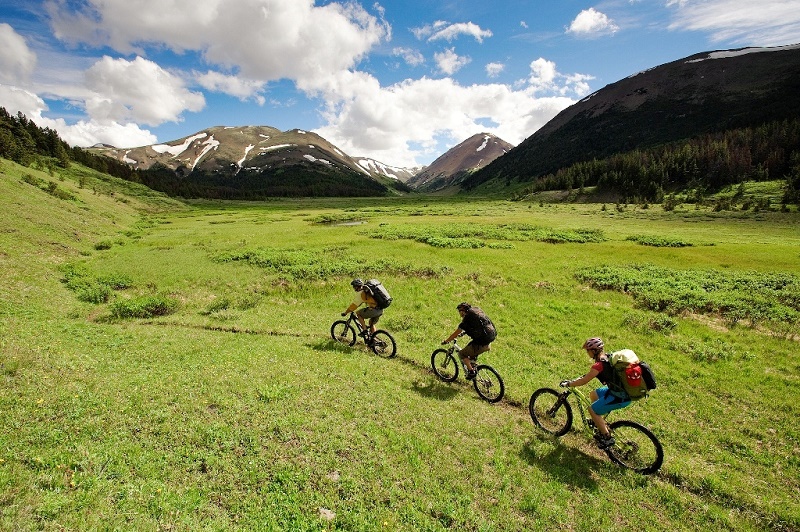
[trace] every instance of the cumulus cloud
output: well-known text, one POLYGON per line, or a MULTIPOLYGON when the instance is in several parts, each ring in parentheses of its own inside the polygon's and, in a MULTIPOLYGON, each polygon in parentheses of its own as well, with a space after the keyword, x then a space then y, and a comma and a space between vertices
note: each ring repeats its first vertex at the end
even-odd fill
POLYGON ((131 123, 102 122, 81 120, 74 124, 67 124, 63 118, 52 119, 42 115, 48 108, 43 99, 31 92, 23 89, 0 85, 0 106, 22 113, 40 127, 48 127, 58 132, 59 136, 70 145, 86 147, 101 143, 122 147, 150 145, 157 141, 157 137, 149 131, 140 128, 137 124, 131 123))
POLYGON ((86 111, 94 120, 124 122, 131 121, 154 126, 169 121, 179 121, 181 113, 185 111, 199 111, 205 106, 203 94, 186 89, 182 80, 166 71, 151 61, 138 57, 132 61, 105 56, 86 71, 86 85, 94 93, 86 101, 86 111))
POLYGON ((781 0, 762 0, 755 2, 748 0, 705 0, 690 2, 683 0, 671 0, 666 4, 674 10, 673 19, 669 29, 710 32, 712 42, 730 42, 746 46, 772 46, 797 43, 800 39, 800 9, 796 2, 781 0))
POLYGON ((447 75, 452 75, 466 65, 472 61, 468 56, 460 56, 455 53, 454 49, 451 48, 434 54, 434 58, 440 71, 447 75))
POLYGON ((406 64, 410 66, 419 66, 425 62, 423 55, 418 51, 410 48, 404 47, 395 47, 392 52, 395 56, 402 57, 406 64))
POLYGON ((444 21, 437 21, 432 24, 417 28, 414 28, 410 31, 419 39, 427 39, 428 41, 445 40, 450 42, 462 35, 470 36, 479 42, 483 42, 484 38, 492 37, 493 33, 489 30, 484 30, 477 25, 471 22, 465 23, 451 23, 444 21))
POLYGON ((324 114, 327 124, 315 131, 353 156, 367 155, 381 161, 402 166, 419 165, 418 159, 441 154, 440 141, 451 147, 471 135, 483 132, 492 133, 514 144, 521 142, 561 111, 576 101, 570 95, 582 96, 588 93, 588 87, 580 87, 590 76, 559 74, 555 64, 542 59, 537 65, 537 78, 533 74, 517 88, 504 84, 462 85, 450 78, 407 80, 384 88, 371 76, 363 74, 350 74, 340 82, 353 90, 348 98, 329 104, 324 114), (548 80, 546 85, 538 81, 543 76, 548 80), (487 122, 498 126, 487 127, 487 122))
POLYGON ((595 77, 583 74, 565 74, 559 73, 554 62, 541 58, 539 58, 530 64, 531 73, 527 81, 532 92, 544 92, 552 94, 567 95, 571 95, 580 98, 590 93, 590 89, 588 82, 595 77))
POLYGON ((215 92, 219 92, 233 96, 243 101, 249 99, 253 99, 260 105, 265 104, 265 98, 261 93, 264 89, 264 83, 257 81, 249 80, 233 75, 227 75, 217 72, 209 71, 205 73, 196 73, 195 77, 198 83, 205 89, 215 92))
POLYGON ((67 3, 51 1, 48 9, 56 36, 65 41, 111 47, 122 53, 142 53, 141 46, 156 45, 178 52, 199 51, 208 63, 226 68, 236 68, 244 78, 265 81, 296 79, 311 87, 317 80, 351 68, 377 44, 390 37, 391 29, 384 20, 371 15, 355 2, 338 3, 316 6, 315 0, 204 0, 202 7, 187 9, 183 2, 164 2, 160 0, 117 1, 107 0, 87 0, 82 9, 74 12, 67 3))
POLYGON ((581 11, 571 23, 566 32, 572 34, 579 36, 595 36, 615 33, 619 28, 607 15, 592 8, 581 11))
POLYGON ((485 67, 488 77, 493 78, 499 76, 499 74, 503 72, 505 65, 501 63, 495 62, 491 62, 493 63, 488 63, 485 67))
POLYGON ((37 60, 36 54, 30 50, 24 38, 20 35, 7 23, 0 23, 0 82, 17 85, 25 82, 29 77, 35 67, 37 60))

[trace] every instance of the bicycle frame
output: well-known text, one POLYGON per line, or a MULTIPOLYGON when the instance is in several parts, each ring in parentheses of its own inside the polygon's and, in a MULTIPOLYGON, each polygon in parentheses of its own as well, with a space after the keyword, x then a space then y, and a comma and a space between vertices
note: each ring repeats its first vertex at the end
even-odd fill
MULTIPOLYGON (((584 426, 585 431, 594 434, 596 428, 593 421, 589 415, 589 409, 592 403, 585 393, 578 388, 568 388, 562 392, 565 402, 571 394, 576 398, 576 402, 578 406, 578 411, 584 426)), ((608 414, 601 416, 604 420, 607 418, 608 414)))

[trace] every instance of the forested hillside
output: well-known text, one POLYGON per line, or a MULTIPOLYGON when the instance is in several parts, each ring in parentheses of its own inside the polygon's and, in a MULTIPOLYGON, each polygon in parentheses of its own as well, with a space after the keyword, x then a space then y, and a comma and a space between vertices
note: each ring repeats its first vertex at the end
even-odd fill
POLYGON ((71 147, 59 137, 55 130, 48 128, 41 128, 21 113, 13 116, 0 106, 0 156, 26 166, 33 166, 53 172, 57 167, 66 168, 72 160, 91 168, 130 181, 141 182, 137 172, 124 163, 120 163, 106 157, 97 156, 77 147, 71 147))
POLYGON ((788 180, 783 203, 800 203, 800 118, 767 124, 756 128, 743 128, 715 134, 708 134, 685 141, 670 143, 657 148, 633 150, 606 158, 577 163, 541 177, 520 192, 518 196, 546 190, 564 190, 595 186, 602 191, 618 191, 623 202, 647 201, 661 203, 667 194, 687 189, 711 192, 746 181, 788 180))

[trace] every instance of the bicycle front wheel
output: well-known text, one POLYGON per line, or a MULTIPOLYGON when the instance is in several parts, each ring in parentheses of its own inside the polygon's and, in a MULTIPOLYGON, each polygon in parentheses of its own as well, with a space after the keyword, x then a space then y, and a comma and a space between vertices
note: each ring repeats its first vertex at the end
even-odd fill
POLYGON ((654 473, 659 470, 663 462, 663 447, 657 438, 650 430, 635 422, 624 420, 612 422, 609 427, 616 443, 605 451, 612 461, 624 467, 645 475, 654 473))
POLYGON ((501 400, 504 395, 504 383, 499 373, 490 366, 486 365, 478 365, 476 368, 476 374, 473 380, 473 385, 476 391, 481 398, 491 403, 495 403, 501 400))
POLYGON ((331 336, 333 340, 352 347, 356 341, 356 333, 353 327, 346 320, 336 320, 331 327, 331 336))
POLYGON ((377 330, 372 336, 371 350, 377 355, 384 358, 393 358, 396 354, 396 343, 393 337, 387 332, 383 330, 377 330))
POLYGON ((563 395, 555 390, 550 388, 542 388, 535 391, 532 395, 529 402, 529 413, 535 425, 547 432, 556 436, 562 436, 568 432, 571 427, 573 420, 573 415, 571 406, 563 395))
POLYGON ((459 372, 459 365, 454 356, 445 349, 436 349, 431 356, 431 365, 434 372, 443 382, 452 382, 457 379, 459 372))

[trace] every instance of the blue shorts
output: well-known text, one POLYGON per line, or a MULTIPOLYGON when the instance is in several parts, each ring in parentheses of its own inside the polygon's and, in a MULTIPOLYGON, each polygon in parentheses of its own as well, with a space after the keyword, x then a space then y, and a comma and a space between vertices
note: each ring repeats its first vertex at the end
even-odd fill
POLYGON ((591 407, 594 412, 599 415, 605 415, 614 410, 629 406, 631 402, 629 399, 623 399, 611 393, 607 386, 605 386, 595 390, 599 399, 592 403, 591 407))

